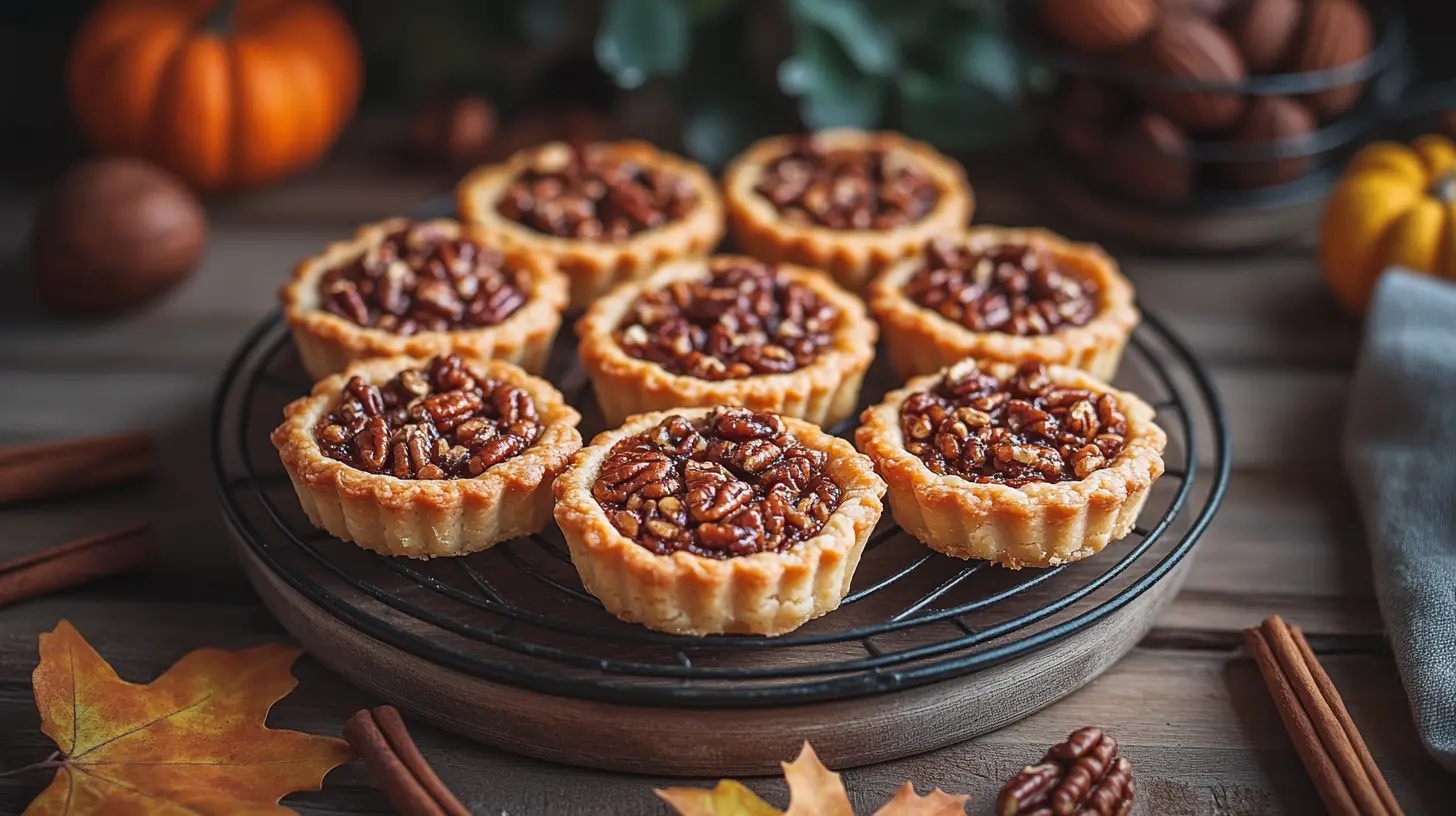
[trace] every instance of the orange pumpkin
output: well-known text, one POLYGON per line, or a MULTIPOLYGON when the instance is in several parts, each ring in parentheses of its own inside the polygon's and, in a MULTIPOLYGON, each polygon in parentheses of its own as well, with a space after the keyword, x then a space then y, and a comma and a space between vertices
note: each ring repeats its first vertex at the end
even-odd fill
POLYGON ((361 56, 352 30, 336 8, 317 0, 106 0, 88 17, 73 48, 69 69, 70 95, 77 115, 88 137, 103 151, 143 156, 202 189, 232 189, 266 184, 312 165, 330 147, 355 108, 362 81, 361 56))
POLYGON ((1456 279, 1456 145, 1441 135, 1425 135, 1408 145, 1382 141, 1367 146, 1353 159, 1327 201, 1319 241, 1320 259, 1330 286, 1342 303, 1354 313, 1365 311, 1378 276, 1389 266, 1399 266, 1434 276, 1456 279))

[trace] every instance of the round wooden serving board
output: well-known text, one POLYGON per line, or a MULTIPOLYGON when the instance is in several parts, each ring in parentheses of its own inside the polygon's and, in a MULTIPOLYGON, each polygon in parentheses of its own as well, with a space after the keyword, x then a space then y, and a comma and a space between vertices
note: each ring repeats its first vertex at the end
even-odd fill
MULTIPOLYGON (((314 656, 357 685, 423 719, 482 742, 538 758, 610 770, 679 775, 768 774, 809 740, 832 767, 850 767, 905 757, 984 734, 1034 713, 1089 682, 1135 646, 1182 584, 1190 550, 1214 513, 1227 480, 1227 432, 1207 374, 1157 318, 1149 314, 1130 345, 1117 383, 1150 399, 1169 435, 1165 469, 1131 534, 1089 559, 1055 568, 1012 570, 935 554, 885 518, 868 542, 841 608, 781 637, 671 637, 614 619, 584 588, 555 527, 467 556, 422 562, 378 556, 318 531, 304 516, 268 437, 285 404, 309 388, 286 329, 276 317, 260 325, 231 362, 214 408, 213 456, 223 511, 251 581, 269 608, 314 656)), ((569 338, 558 343, 549 376, 583 412, 582 433, 589 439, 603 424, 569 338)), ((861 398, 872 402, 896 383, 879 365, 861 398)))
POLYGON ((546 695, 486 681, 436 665, 363 634, 312 603, 279 578, 239 539, 239 550, 249 578, 268 608, 313 656, 361 688, 443 728, 496 747, 545 760, 616 771, 689 776, 742 776, 780 773, 780 762, 795 757, 806 739, 829 768, 847 768, 897 759, 957 743, 995 730, 1035 713, 1094 679, 1134 647, 1182 585, 1191 558, 1185 558, 1144 594, 1097 622, 1047 648, 961 678, 874 696, 787 706, 695 709, 638 707, 546 695))

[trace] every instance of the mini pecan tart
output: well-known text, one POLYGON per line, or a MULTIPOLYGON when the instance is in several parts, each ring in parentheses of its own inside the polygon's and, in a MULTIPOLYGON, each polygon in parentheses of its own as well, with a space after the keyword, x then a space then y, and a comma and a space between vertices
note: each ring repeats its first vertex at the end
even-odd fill
POLYGON ((642 277, 668 260, 707 253, 719 242, 723 232, 722 202, 711 175, 701 166, 636 140, 579 146, 556 141, 516 153, 502 164, 479 167, 462 180, 456 189, 457 207, 463 220, 480 226, 508 245, 523 247, 553 259, 571 280, 570 309, 583 308, 618 283, 642 277))
POLYGON ((305 368, 317 379, 342 370, 354 359, 391 356, 427 357, 457 351, 473 356, 505 360, 531 371, 542 370, 555 337, 567 299, 567 282, 547 261, 520 250, 502 252, 479 232, 446 219, 419 222, 396 218, 361 227, 352 240, 331 245, 323 254, 304 260, 279 296, 305 368))
POLYGON ((729 225, 739 249, 764 260, 790 262, 828 271, 846 288, 858 292, 885 266, 918 250, 932 236, 963 231, 973 212, 973 197, 960 165, 927 145, 896 134, 839 129, 798 136, 777 136, 758 141, 728 166, 723 183, 729 225))
POLYGON ((896 523, 933 549, 952 556, 995 561, 1012 568, 1053 566, 1083 559, 1130 532, 1153 484, 1163 473, 1164 432, 1153 422, 1153 409, 1134 395, 1116 390, 1080 370, 1037 363, 1017 365, 964 360, 938 374, 916 378, 864 412, 855 440, 889 485, 889 501, 896 523))
POLYGON ((783 634, 836 608, 847 592, 867 538, 880 518, 885 487, 870 463, 847 442, 803 421, 737 407, 683 409, 632 416, 622 427, 600 434, 555 482, 556 516, 584 585, 614 616, 661 631, 697 635, 720 633, 783 634))
POLYGON ((642 281, 628 284, 598 300, 578 323, 579 352, 608 425, 616 425, 630 414, 681 406, 741 405, 804 419, 828 427, 854 413, 863 377, 873 358, 877 330, 859 301, 818 271, 739 256, 716 256, 672 262, 642 281))
POLYGON ((382 554, 420 558, 459 555, 486 549, 498 542, 541 530, 549 522, 552 503, 550 485, 582 443, 576 427, 580 417, 549 384, 508 363, 446 355, 427 360, 400 357, 360 361, 316 384, 310 395, 286 406, 284 422, 271 435, 309 520, 333 535, 382 554))
POLYGON ((1134 305, 1134 290, 1114 261, 1094 245, 1071 243, 1046 230, 978 227, 956 237, 930 240, 913 256, 895 264, 871 284, 866 299, 883 330, 892 363, 902 378, 934 372, 966 357, 1013 362, 1035 361, 1079 368, 1107 381, 1114 377, 1127 341, 1141 318, 1134 305))

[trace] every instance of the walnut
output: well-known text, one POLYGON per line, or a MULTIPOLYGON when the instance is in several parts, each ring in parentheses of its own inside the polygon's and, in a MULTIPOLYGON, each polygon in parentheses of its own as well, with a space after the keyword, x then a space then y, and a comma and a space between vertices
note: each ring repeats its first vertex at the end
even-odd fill
POLYGON ((1131 812, 1135 794, 1131 761, 1117 755, 1117 742, 1098 727, 1085 727, 1073 732, 1066 742, 1052 746, 1039 764, 1025 767, 1006 783, 997 798, 996 811, 999 816, 1124 816, 1131 812))

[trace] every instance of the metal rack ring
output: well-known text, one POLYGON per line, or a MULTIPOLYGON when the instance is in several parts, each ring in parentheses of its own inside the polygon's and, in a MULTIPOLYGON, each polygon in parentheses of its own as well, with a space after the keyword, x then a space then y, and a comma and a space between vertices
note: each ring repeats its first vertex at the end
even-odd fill
MULTIPOLYGON (((711 707, 788 704, 875 694, 962 676, 1049 645, 1114 613, 1155 584, 1186 556, 1213 516, 1227 485, 1230 457, 1227 425, 1208 373, 1160 318, 1149 314, 1129 345, 1127 364, 1171 433, 1166 472, 1133 534, 1094 559, 1048 569, 1012 571, 978 562, 962 562, 928 551, 886 519, 869 542, 854 584, 839 610, 778 639, 746 636, 691 638, 656 633, 612 618, 582 587, 556 530, 508 542, 470 557, 419 562, 380 557, 314 529, 296 506, 289 481, 266 441, 284 403, 309 387, 281 319, 274 313, 250 334, 225 370, 211 416, 214 475, 225 516, 246 547, 284 582, 322 609, 370 636, 433 663, 497 683, 559 696, 645 706, 711 707)), ((592 397, 568 339, 562 338, 548 375, 587 416, 592 397)), ((885 389, 867 386, 866 400, 877 399, 885 389)), ((848 436, 852 420, 832 430, 848 436)))

